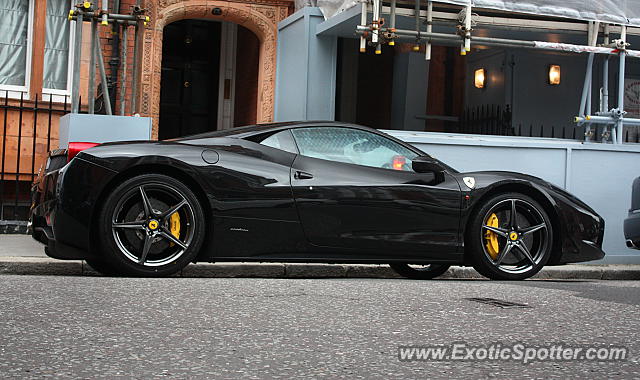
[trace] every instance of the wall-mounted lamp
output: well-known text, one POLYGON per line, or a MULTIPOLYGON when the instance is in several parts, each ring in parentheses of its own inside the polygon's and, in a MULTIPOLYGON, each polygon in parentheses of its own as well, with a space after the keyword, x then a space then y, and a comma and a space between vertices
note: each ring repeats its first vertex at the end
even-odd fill
POLYGON ((548 76, 548 80, 550 85, 559 85, 561 81, 561 69, 560 65, 550 65, 549 67, 548 76))
POLYGON ((475 70, 474 75, 474 86, 477 88, 481 89, 485 87, 486 83, 486 75, 484 67, 479 69, 475 70))

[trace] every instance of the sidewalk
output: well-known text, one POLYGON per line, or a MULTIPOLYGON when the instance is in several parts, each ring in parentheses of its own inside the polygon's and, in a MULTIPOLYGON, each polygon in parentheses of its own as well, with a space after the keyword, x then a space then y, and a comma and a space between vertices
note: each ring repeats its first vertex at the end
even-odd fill
MULTIPOLYGON (((249 263, 200 263, 187 266, 178 276, 185 277, 230 278, 387 278, 401 278, 386 265, 332 264, 249 263)), ((99 275, 84 262, 79 260, 64 261, 48 258, 44 253, 43 246, 26 235, 0 235, 0 274, 31 275, 99 275)), ((533 278, 558 280, 567 279, 596 280, 640 280, 640 265, 621 265, 617 264, 605 265, 574 264, 554 267, 546 267, 533 278)), ((485 279, 471 268, 463 267, 453 267, 439 279, 485 279)))

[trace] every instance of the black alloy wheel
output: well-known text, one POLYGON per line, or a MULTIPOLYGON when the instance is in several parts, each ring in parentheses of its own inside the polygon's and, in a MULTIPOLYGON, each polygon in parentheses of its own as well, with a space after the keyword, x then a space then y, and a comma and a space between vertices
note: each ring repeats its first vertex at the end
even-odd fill
POLYGON ((196 257, 203 243, 205 230, 205 220, 203 211, 195 194, 183 183, 173 178, 159 174, 146 174, 129 179, 117 187, 107 198, 100 215, 99 236, 103 254, 101 260, 120 274, 138 276, 166 276, 178 272, 196 257))
POLYGON ((540 271, 550 258, 553 245, 553 233, 551 220, 542 206, 532 198, 520 193, 507 193, 495 196, 487 201, 472 217, 468 226, 466 239, 467 253, 475 269, 482 275, 495 280, 520 280, 528 278, 540 271))

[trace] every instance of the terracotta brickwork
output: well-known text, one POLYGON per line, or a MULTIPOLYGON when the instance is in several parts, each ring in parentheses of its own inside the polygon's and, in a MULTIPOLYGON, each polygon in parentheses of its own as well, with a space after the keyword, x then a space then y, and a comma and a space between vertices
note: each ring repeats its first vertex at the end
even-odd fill
POLYGON ((164 26, 172 22, 184 19, 209 19, 233 22, 250 30, 257 36, 260 42, 257 104, 256 115, 257 122, 269 122, 273 120, 274 105, 277 30, 277 23, 289 15, 292 5, 291 1, 274 0, 252 1, 184 0, 148 0, 143 4, 152 20, 144 35, 142 50, 142 67, 140 80, 141 88, 139 100, 141 115, 150 116, 154 119, 153 137, 157 139, 161 83, 162 37, 164 26), (214 15, 212 11, 215 7, 221 10, 221 15, 214 15))

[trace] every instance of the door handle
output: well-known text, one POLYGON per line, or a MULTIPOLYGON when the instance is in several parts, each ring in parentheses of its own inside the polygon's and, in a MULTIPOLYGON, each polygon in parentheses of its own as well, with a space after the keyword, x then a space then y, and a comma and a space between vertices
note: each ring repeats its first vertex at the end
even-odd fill
POLYGON ((294 174, 294 178, 300 180, 308 179, 312 179, 313 177, 313 175, 309 173, 301 171, 296 171, 294 174))

